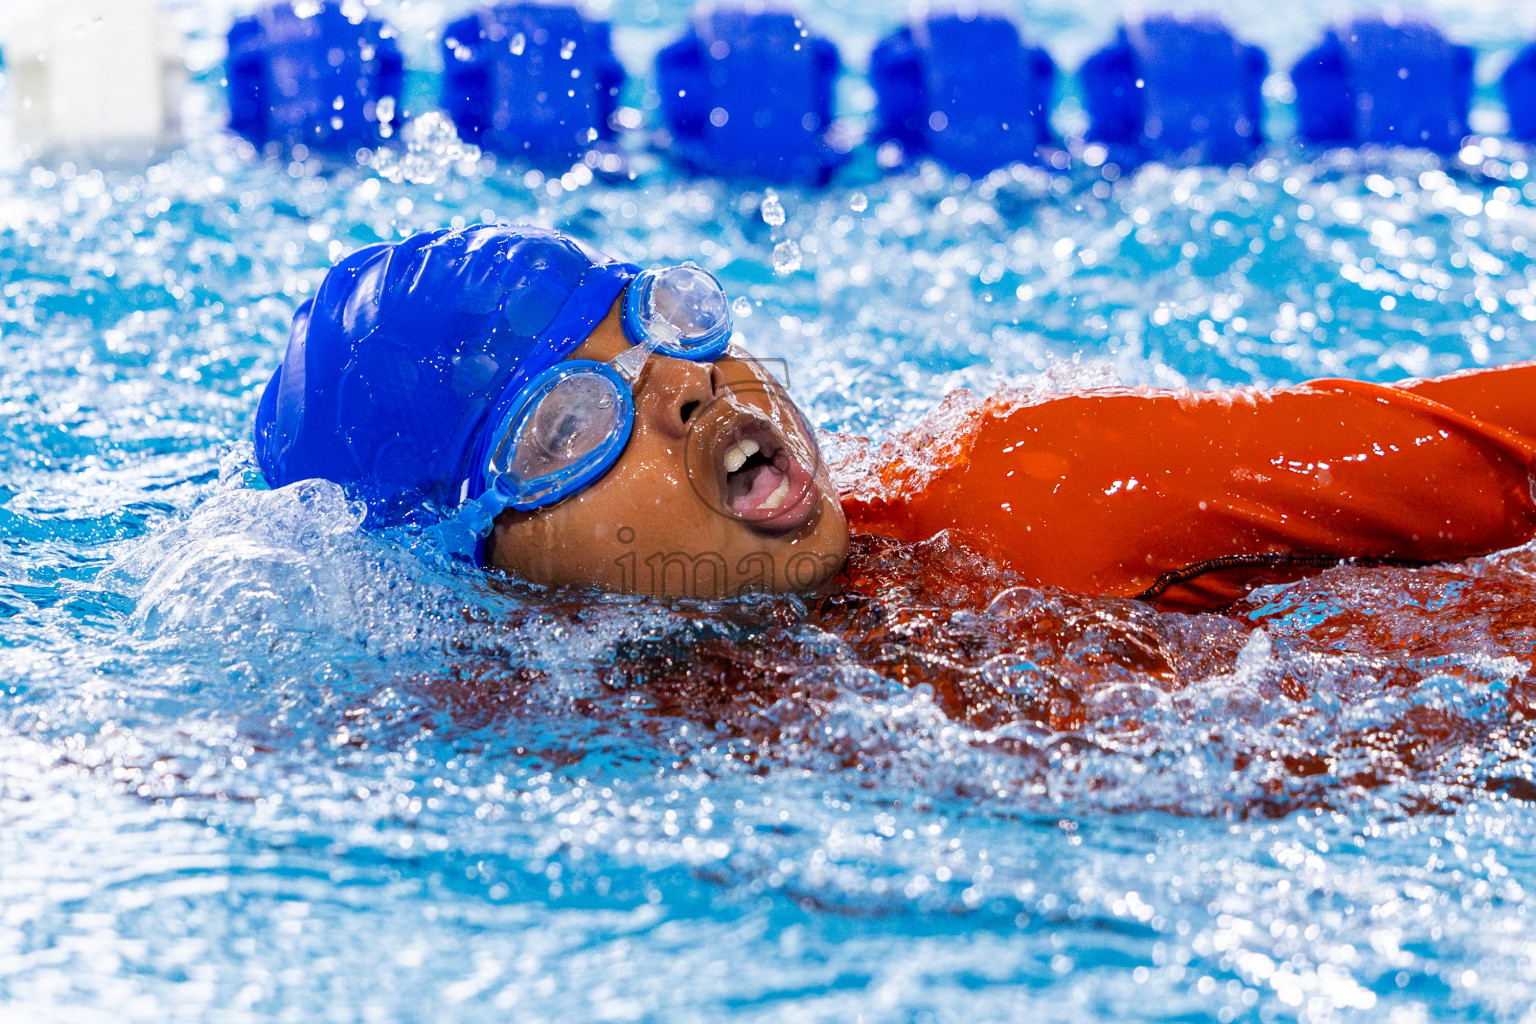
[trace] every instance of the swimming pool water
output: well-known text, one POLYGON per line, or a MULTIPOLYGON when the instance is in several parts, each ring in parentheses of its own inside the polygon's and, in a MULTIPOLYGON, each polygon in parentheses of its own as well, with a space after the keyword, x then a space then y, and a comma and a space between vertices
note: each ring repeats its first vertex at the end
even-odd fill
MULTIPOLYGON (((764 189, 685 179, 643 160, 635 183, 551 179, 483 161, 436 169, 433 183, 394 182, 361 165, 261 160, 218 131, 217 57, 224 5, 177 5, 196 71, 186 147, 148 162, 12 161, 0 176, 0 612, 0 1021, 528 1021, 1536 1021, 1535 550, 1421 570, 1350 568, 1254 595, 1224 616, 1161 615, 1135 603, 1025 589, 943 540, 906 549, 866 541, 846 598, 673 605, 552 595, 434 564, 359 529, 360 511, 323 483, 265 491, 245 443, 257 396, 281 351, 289 317, 339 252, 424 228, 492 216, 559 225, 631 260, 700 259, 727 282, 750 347, 784 361, 791 388, 824 429, 881 439, 931 413, 951 388, 1270 384, 1330 373, 1384 381, 1536 354, 1536 154, 1490 140, 1450 161, 1407 152, 1307 154, 1279 145, 1247 171, 1151 168, 1112 180, 1083 160, 1067 175, 1004 171, 974 182, 929 167, 887 178, 857 167, 827 191, 777 189, 783 224, 764 222, 764 189), (797 246, 801 267, 776 272, 774 250, 797 246)), ((1255 3, 1231 11, 1232 24, 1284 68, 1338 9, 1317 1, 1282 19, 1255 3)), ((1021 16, 1069 67, 1110 34, 1112 11, 1039 3, 1021 16)), ((1484 55, 1478 78, 1536 28, 1522 4, 1439 13, 1484 55)), ((637 1, 608 7, 632 70, 671 33, 683 7, 637 1)), ((900 15, 824 0, 806 11, 855 58, 900 15)), ((383 5, 423 65, 452 4, 383 5)), ((860 443, 827 435, 829 454, 848 487, 859 483, 860 443)))

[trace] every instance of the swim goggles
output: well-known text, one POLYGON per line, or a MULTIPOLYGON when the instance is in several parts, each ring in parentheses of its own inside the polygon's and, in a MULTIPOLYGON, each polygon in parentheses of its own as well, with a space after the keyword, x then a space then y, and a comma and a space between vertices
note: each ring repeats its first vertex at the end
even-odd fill
POLYGON ((632 346, 610 362, 579 359, 563 360, 532 378, 518 393, 477 447, 473 471, 484 474, 486 489, 438 525, 439 536, 451 554, 474 560, 497 515, 506 509, 530 510, 549 506, 585 488, 608 471, 624 450, 634 427, 634 388, 653 353, 696 362, 711 362, 726 353, 733 323, 724 287, 713 274, 689 261, 680 265, 644 271, 628 284, 621 315, 622 330, 632 346))

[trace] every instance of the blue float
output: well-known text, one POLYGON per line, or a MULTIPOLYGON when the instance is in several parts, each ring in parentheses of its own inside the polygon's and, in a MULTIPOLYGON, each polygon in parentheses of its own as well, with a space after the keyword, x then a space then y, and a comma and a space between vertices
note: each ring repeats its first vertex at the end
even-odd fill
POLYGON ((901 28, 879 42, 872 54, 869 77, 878 99, 874 141, 897 141, 908 157, 928 154, 960 171, 975 175, 1018 161, 1039 162, 1039 149, 1053 141, 1048 119, 1056 68, 1047 51, 1024 44, 1014 23, 1005 17, 945 15, 929 18, 901 28))
POLYGON ((226 67, 230 107, 230 128, 260 147, 272 141, 287 146, 302 144, 313 150, 343 151, 374 144, 381 135, 391 134, 399 122, 398 100, 403 82, 403 63, 391 29, 381 21, 367 16, 354 21, 335 3, 320 4, 317 13, 297 13, 292 3, 280 3, 235 22, 228 34, 229 51, 226 67))
POLYGON ((1372 143, 1421 147, 1443 153, 1455 151, 1466 134, 1473 86, 1473 51, 1468 47, 1448 42, 1435 26, 1423 21, 1390 22, 1372 16, 1329 31, 1319 46, 1303 56, 1292 69, 1300 140, 1311 144, 1349 146, 1372 143))
POLYGON ((657 68, 662 117, 671 136, 672 154, 685 166, 698 173, 729 177, 745 176, 778 181, 825 182, 846 156, 830 144, 834 84, 842 63, 832 42, 808 33, 794 15, 783 12, 755 12, 739 9, 718 9, 696 18, 688 32, 657 55, 657 68))
POLYGON ((515 3, 486 8, 448 25, 443 34, 444 77, 440 101, 463 137, 497 153, 526 157, 540 163, 574 160, 599 143, 611 141, 615 134, 610 122, 626 75, 612 51, 608 24, 588 21, 576 7, 515 3))
POLYGON ((1536 43, 1524 49, 1507 68, 1501 78, 1501 88, 1509 116, 1511 137, 1526 142, 1536 142, 1536 43))
POLYGON ((1246 161, 1264 140, 1262 84, 1269 65, 1262 50, 1238 42, 1224 24, 1215 18, 1182 19, 1160 16, 1121 26, 1114 43, 1090 57, 1080 71, 1090 123, 1087 139, 1107 145, 1115 162, 1133 163, 1146 159, 1224 164, 1246 161))

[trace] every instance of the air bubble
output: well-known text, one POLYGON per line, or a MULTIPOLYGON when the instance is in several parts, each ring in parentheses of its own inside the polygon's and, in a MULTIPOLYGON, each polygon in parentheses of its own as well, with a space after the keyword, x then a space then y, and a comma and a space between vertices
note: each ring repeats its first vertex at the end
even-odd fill
POLYGON ((751 301, 744 296, 739 296, 734 301, 732 305, 732 309, 734 316, 738 319, 744 319, 750 317, 753 312, 753 305, 751 301))
POLYGON ((850 197, 849 202, 849 206, 852 211, 861 213, 868 209, 868 198, 866 194, 862 192, 854 192, 850 197))

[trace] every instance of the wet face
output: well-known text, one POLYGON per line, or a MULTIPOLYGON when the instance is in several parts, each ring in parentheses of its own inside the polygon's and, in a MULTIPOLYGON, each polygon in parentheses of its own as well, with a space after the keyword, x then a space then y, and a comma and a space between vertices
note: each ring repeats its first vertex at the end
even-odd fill
MULTIPOLYGON (((821 585, 840 568, 848 549, 848 529, 842 508, 807 427, 793 403, 765 370, 748 358, 730 354, 710 364, 652 355, 635 391, 635 428, 618 462, 592 486, 552 506, 530 512, 504 511, 486 541, 486 564, 534 582, 551 585, 589 585, 619 592, 669 597, 723 598, 753 591, 806 591, 821 585)), ((618 303, 571 357, 609 361, 630 347, 621 330, 618 303)))

